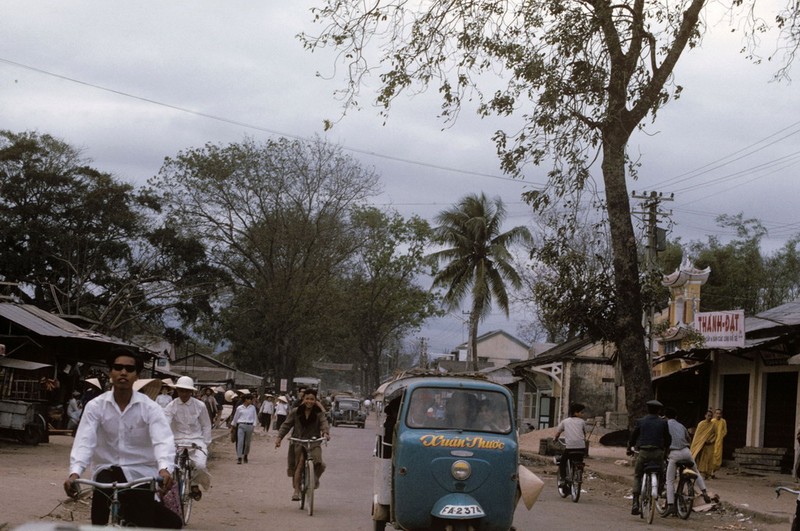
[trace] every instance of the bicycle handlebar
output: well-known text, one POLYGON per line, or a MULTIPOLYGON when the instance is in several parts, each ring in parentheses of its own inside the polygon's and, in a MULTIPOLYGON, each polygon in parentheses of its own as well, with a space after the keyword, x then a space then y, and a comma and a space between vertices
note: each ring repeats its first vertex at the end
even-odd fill
POLYGON ((148 477, 144 478, 140 478, 127 482, 121 482, 103 483, 88 479, 81 478, 77 478, 71 481, 73 484, 84 485, 102 489, 115 489, 119 490, 124 489, 129 489, 148 484, 150 484, 152 490, 155 490, 155 485, 163 483, 163 479, 160 477, 148 477))
POLYGON ((289 439, 291 442, 299 444, 303 446, 309 447, 315 444, 327 443, 327 440, 324 438, 318 438, 304 439, 300 438, 290 437, 289 439))
POLYGON ((184 450, 198 450, 207 455, 207 452, 200 446, 195 443, 190 444, 192 445, 187 445, 175 444, 176 451, 176 455, 184 450))

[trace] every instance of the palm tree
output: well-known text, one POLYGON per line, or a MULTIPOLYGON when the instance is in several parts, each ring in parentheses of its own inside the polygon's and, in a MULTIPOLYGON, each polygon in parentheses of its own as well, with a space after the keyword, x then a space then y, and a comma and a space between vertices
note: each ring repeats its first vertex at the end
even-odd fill
POLYGON ((478 371, 477 340, 478 324, 489 314, 493 301, 509 316, 509 300, 506 288, 506 281, 517 290, 522 286, 521 278, 511 263, 510 244, 532 242, 532 235, 526 227, 519 226, 501 234, 500 230, 507 213, 501 199, 497 197, 491 201, 482 193, 468 195, 452 207, 438 214, 436 218, 438 226, 434 228, 434 241, 446 248, 428 255, 439 264, 445 263, 444 268, 434 275, 433 286, 448 289, 443 299, 450 309, 458 308, 463 298, 469 293, 473 299, 469 322, 470 328, 469 351, 473 370, 478 371))

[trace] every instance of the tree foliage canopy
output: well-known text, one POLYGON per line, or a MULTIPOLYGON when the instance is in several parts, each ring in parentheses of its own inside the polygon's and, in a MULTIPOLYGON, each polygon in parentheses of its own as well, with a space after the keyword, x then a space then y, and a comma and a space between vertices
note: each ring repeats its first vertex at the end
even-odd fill
POLYGON ((772 254, 765 254, 762 250, 762 241, 767 232, 760 220, 744 218, 741 213, 736 215, 725 215, 717 217, 717 222, 720 227, 733 230, 736 236, 725 244, 716 236, 709 237, 706 242, 698 241, 691 242, 686 248, 700 268, 710 267, 711 271, 707 283, 702 287, 701 311, 718 311, 743 309, 747 315, 753 315, 796 299, 800 294, 800 251, 798 247, 800 236, 796 236, 772 254))
POLYGON ((183 231, 200 236, 207 243, 211 262, 228 272, 232 280, 231 290, 221 304, 221 327, 217 337, 230 339, 242 366, 263 375, 274 369, 284 376, 291 376, 321 352, 328 332, 325 316, 341 270, 347 266, 359 244, 349 219, 352 209, 376 191, 377 177, 338 149, 321 141, 307 142, 278 139, 258 144, 251 140, 227 145, 207 145, 203 148, 186 150, 165 161, 159 174, 151 183, 169 206, 169 216, 183 231))
POLYGON ((197 240, 179 237, 170 226, 160 223, 157 213, 160 205, 153 197, 92 167, 75 148, 48 134, 4 132, 0 133, 0 242, 0 273, 6 281, 18 283, 27 302, 58 314, 80 316, 94 322, 101 331, 127 338, 139 332, 144 323, 156 324, 159 329, 165 312, 176 310, 189 323, 209 308, 208 299, 220 277, 204 261, 204 251, 197 240))
POLYGON ((367 370, 368 381, 364 387, 368 389, 377 387, 381 377, 392 365, 387 358, 390 351, 410 331, 418 329, 426 318, 439 314, 435 294, 418 286, 417 277, 429 271, 425 250, 431 238, 431 229, 426 221, 416 216, 406 219, 395 213, 384 213, 372 207, 359 209, 354 213, 353 222, 361 237, 362 245, 356 256, 354 266, 343 284, 346 291, 343 295, 346 306, 344 310, 352 340, 367 370))
POLYGON ((232 281, 229 291, 219 301, 220 319, 215 335, 229 341, 238 366, 270 377, 291 378, 299 371, 309 370, 314 361, 351 362, 370 375, 363 385, 377 385, 379 365, 387 347, 433 312, 431 295, 416 286, 413 277, 423 269, 422 249, 428 239, 428 225, 416 218, 407 221, 364 206, 366 200, 377 191, 378 175, 327 142, 279 139, 258 143, 251 141, 186 150, 166 160, 157 178, 150 182, 169 206, 169 218, 186 233, 198 235, 206 242, 212 262, 227 271, 232 281))

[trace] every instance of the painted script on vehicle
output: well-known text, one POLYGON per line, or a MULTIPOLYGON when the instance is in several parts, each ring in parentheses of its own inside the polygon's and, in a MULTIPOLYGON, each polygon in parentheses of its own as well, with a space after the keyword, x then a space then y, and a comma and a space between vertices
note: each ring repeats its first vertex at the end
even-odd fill
POLYGON ((501 450, 505 448, 505 443, 499 440, 491 439, 487 439, 481 436, 455 437, 449 437, 442 435, 429 435, 424 435, 419 438, 423 446, 430 447, 462 448, 485 449, 492 449, 501 450))

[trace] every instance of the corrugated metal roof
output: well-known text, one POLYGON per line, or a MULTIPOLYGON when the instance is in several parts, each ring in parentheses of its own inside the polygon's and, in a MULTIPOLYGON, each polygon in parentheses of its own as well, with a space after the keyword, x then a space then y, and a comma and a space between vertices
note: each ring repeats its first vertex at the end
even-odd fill
POLYGON ((800 325, 800 299, 767 310, 756 315, 745 319, 745 331, 747 335, 760 330, 785 326, 791 326, 800 325))
POLYGON ((31 371, 43 368, 52 367, 52 365, 47 364, 12 358, 2 357, 0 360, 0 367, 4 367, 16 369, 29 370, 31 371))
POLYGON ((72 323, 32 305, 9 303, 0 303, 0 316, 38 335, 49 337, 59 337, 90 340, 128 346, 128 344, 122 340, 84 329, 72 323))

